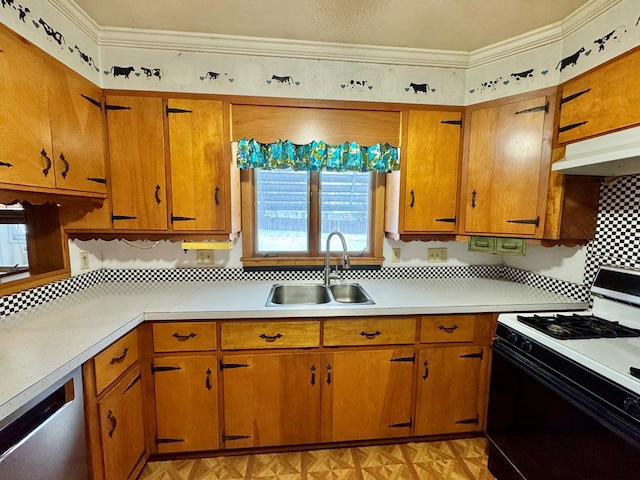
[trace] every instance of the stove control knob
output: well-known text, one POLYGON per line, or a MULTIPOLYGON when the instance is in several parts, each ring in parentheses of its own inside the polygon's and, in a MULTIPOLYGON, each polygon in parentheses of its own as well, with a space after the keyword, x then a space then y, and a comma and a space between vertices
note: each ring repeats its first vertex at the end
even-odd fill
POLYGON ((518 342, 519 338, 518 334, 515 332, 511 331, 508 335, 507 337, 507 341, 510 343, 514 344, 518 342))
POLYGON ((627 397, 624 401, 624 408, 625 412, 635 418, 640 419, 640 399, 632 397, 627 397))
POLYGON ((533 347, 533 343, 527 340, 524 340, 521 345, 522 350, 525 352, 529 353, 532 351, 533 347))

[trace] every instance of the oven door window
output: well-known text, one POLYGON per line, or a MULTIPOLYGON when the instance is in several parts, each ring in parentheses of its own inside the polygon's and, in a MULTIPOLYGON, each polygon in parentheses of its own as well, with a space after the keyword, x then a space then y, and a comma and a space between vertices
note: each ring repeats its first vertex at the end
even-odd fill
POLYGON ((498 351, 494 351, 487 428, 487 435, 490 440, 489 469, 500 480, 637 480, 640 476, 640 451, 631 444, 578 408, 574 404, 530 374, 522 366, 514 364, 498 351))

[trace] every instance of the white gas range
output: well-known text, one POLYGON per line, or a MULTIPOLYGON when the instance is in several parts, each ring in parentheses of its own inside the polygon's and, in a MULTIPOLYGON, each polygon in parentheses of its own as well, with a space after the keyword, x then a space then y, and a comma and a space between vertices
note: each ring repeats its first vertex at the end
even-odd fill
POLYGON ((591 290, 594 297, 593 306, 590 311, 528 314, 503 314, 499 316, 493 344, 493 359, 487 423, 487 435, 489 439, 489 468, 499 480, 637 480, 640 470, 640 271, 606 266, 599 270, 591 290))

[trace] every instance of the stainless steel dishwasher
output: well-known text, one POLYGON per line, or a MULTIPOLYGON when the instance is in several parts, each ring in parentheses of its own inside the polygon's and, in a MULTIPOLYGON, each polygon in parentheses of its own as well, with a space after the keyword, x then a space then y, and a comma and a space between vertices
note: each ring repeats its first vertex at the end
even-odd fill
POLYGON ((0 422, 0 480, 84 480, 89 479, 85 431, 83 394, 81 369, 78 368, 55 385, 0 422))

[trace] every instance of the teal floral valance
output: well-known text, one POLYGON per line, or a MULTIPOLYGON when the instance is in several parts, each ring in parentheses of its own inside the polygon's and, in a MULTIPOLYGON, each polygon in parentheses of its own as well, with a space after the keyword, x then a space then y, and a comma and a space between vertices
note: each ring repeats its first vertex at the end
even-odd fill
POLYGON ((328 145, 322 141, 314 141, 305 145, 298 145, 288 141, 279 140, 273 143, 265 144, 243 138, 238 142, 237 153, 237 166, 243 169, 253 168, 264 169, 283 169, 290 168, 294 170, 313 171, 327 170, 334 171, 350 171, 387 173, 399 169, 399 149, 388 144, 379 143, 371 146, 361 146, 355 142, 348 142, 338 145, 328 145))

